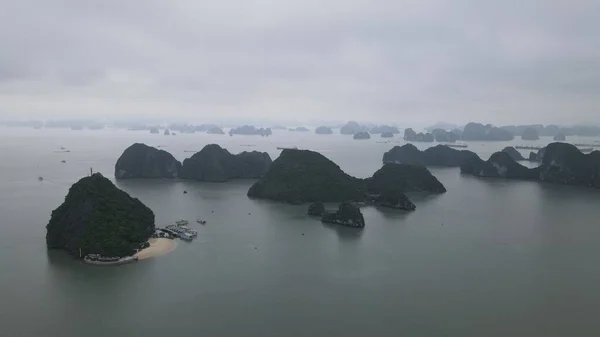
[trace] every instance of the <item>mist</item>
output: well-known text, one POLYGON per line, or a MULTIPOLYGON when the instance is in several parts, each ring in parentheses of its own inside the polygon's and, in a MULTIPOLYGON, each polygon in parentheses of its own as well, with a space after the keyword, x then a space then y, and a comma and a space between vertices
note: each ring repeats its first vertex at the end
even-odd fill
POLYGON ((26 118, 133 119, 188 122, 320 124, 354 120, 365 122, 423 126, 440 121, 462 124, 472 121, 501 125, 534 123, 553 124, 597 124, 600 104, 600 21, 600 2, 589 0, 525 1, 426 0, 422 1, 378 0, 303 0, 152 1, 126 1, 108 0, 99 2, 27 0, 4 2, 0 14, 0 119, 26 118))

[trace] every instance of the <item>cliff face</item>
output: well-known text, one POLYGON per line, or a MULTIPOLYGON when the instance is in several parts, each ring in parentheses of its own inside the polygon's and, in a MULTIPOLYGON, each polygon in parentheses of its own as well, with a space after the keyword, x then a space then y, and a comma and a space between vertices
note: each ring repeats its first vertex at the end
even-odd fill
POLYGON ((399 163, 415 165, 453 167, 459 167, 463 162, 474 159, 479 157, 474 153, 467 150, 459 150, 443 145, 439 145, 429 148, 424 151, 420 151, 413 144, 406 144, 402 146, 396 146, 384 154, 383 159, 383 163, 399 163))
POLYGON ((363 126, 354 121, 350 121, 340 129, 340 133, 346 135, 353 135, 358 132, 366 131, 366 127, 363 126))
POLYGON ((131 197, 125 192, 118 189, 110 180, 97 173, 89 177, 82 178, 70 188, 63 204, 53 211, 47 227, 46 241, 48 248, 64 249, 76 257, 83 257, 87 254, 93 253, 112 257, 132 255, 141 244, 147 241, 150 236, 154 231, 154 215, 152 211, 137 199, 131 197))
POLYGON ((233 155, 228 151, 215 144, 211 144, 206 146, 200 151, 196 153, 191 157, 184 160, 180 175, 183 178, 213 182, 222 182, 238 178, 260 178, 268 169, 271 163, 271 159, 268 154, 255 151, 251 152, 243 152, 237 155, 233 155))
POLYGON ((174 178, 178 177, 182 165, 170 153, 139 143, 135 143, 125 150, 118 160, 115 166, 115 177, 119 179, 144 178, 174 178))
POLYGON ((528 128, 524 130, 524 131, 521 138, 524 140, 539 140, 539 136, 537 130, 534 128, 528 128))

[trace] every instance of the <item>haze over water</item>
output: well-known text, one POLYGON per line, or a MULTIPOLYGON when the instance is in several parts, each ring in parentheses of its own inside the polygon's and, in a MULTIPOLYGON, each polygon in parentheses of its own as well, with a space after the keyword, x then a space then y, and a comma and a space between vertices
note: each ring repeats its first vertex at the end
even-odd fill
MULTIPOLYGON (((44 231, 52 210, 62 203, 69 187, 92 169, 114 180, 114 164, 124 149, 136 141, 159 146, 182 161, 207 144, 218 143, 233 153, 250 150, 268 151, 274 160, 279 154, 277 146, 295 146, 321 152, 349 174, 367 178, 380 167, 383 153, 404 142, 397 137, 385 145, 378 136, 359 142, 347 136, 277 131, 271 137, 182 134, 167 136, 120 130, 92 131, 1 129, 0 196, 1 231, 0 238, 0 336, 9 336, 271 336, 455 336, 459 337, 506 336, 599 336, 600 268, 597 257, 600 253, 600 191, 591 189, 515 181, 480 179, 461 175, 458 168, 431 168, 432 172, 449 190, 438 196, 411 196, 418 210, 409 212, 363 207, 366 229, 358 230, 321 224, 319 220, 306 216, 307 205, 298 206, 248 199, 246 193, 253 180, 239 180, 226 183, 156 180, 119 181, 116 185, 152 208, 159 226, 181 218, 204 217, 206 226, 190 223, 200 234, 192 243, 179 242, 176 250, 164 256, 121 267, 101 268, 81 264, 60 251, 46 251, 44 231), (62 145, 71 153, 55 153, 62 145)), ((518 140, 511 142, 469 142, 469 148, 484 158, 510 144, 535 144, 518 140)), ((591 143, 595 139, 570 137, 568 141, 591 143)), ((541 138, 539 145, 552 141, 548 138, 541 138)), ((422 149, 432 144, 415 144, 422 149)))

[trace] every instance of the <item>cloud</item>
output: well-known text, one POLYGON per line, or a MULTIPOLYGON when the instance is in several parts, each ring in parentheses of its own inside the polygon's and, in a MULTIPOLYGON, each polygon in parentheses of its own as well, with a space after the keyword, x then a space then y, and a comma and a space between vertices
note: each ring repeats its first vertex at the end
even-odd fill
POLYGON ((465 122, 472 120, 502 124, 523 122, 566 123, 595 121, 600 105, 600 45, 597 1, 573 0, 548 1, 426 0, 421 1, 379 0, 344 1, 340 0, 224 0, 215 2, 184 0, 163 1, 149 0, 87 2, 72 0, 24 0, 4 3, 0 15, 0 103, 0 114, 43 118, 53 116, 180 116, 201 121, 233 117, 271 119, 353 119, 412 124, 446 120, 465 122))

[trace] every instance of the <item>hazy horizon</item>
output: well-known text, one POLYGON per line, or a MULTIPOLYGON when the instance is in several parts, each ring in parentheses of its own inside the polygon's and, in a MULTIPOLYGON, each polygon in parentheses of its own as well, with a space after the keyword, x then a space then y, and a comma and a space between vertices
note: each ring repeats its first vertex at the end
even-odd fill
POLYGON ((217 2, 190 1, 108 1, 97 2, 27 0, 5 3, 0 18, 0 41, 4 47, 0 57, 0 119, 89 119, 142 118, 207 123, 222 121, 263 121, 256 124, 313 125, 353 121, 423 127, 441 121, 464 125, 469 121, 498 125, 531 124, 597 124, 600 108, 600 71, 599 2, 583 0, 500 2, 464 0, 387 1, 293 0, 228 0, 217 2))

